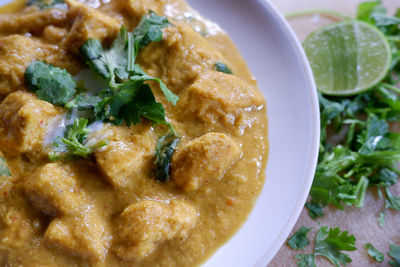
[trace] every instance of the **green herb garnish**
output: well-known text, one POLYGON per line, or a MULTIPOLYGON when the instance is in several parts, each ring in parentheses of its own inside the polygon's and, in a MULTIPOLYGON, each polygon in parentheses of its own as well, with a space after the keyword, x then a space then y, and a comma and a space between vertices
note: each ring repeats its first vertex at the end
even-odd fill
POLYGON ((317 231, 315 239, 315 245, 314 250, 312 254, 299 254, 295 256, 296 260, 297 258, 298 266, 308 266, 306 267, 315 266, 315 260, 316 256, 321 256, 327 258, 332 264, 336 266, 345 265, 351 262, 350 257, 341 251, 352 251, 356 250, 355 243, 355 238, 353 235, 349 235, 347 231, 342 231, 337 227, 328 229, 328 226, 323 226, 317 231))
POLYGON ((37 94, 38 98, 46 101, 56 105, 64 105, 75 95, 76 91, 76 86, 75 82, 70 74, 66 70, 58 68, 40 61, 33 61, 27 68, 25 72, 25 81, 29 89, 37 94))
POLYGON ((11 173, 7 165, 6 159, 4 157, 0 156, 0 177, 6 177, 11 176, 11 173))
POLYGON ((174 132, 169 132, 158 140, 155 153, 155 163, 157 168, 156 175, 156 179, 162 182, 165 182, 169 180, 171 163, 173 154, 176 148, 180 141, 179 136, 174 132))
POLYGON ((91 131, 87 128, 88 120, 84 118, 79 118, 74 120, 73 124, 67 126, 63 137, 56 137, 52 144, 54 151, 50 154, 50 159, 54 161, 62 158, 65 159, 79 157, 87 158, 94 150, 106 145, 109 143, 105 140, 101 141, 93 146, 86 146, 87 136, 91 131))
POLYGON ((36 6, 40 9, 42 10, 51 8, 64 9, 64 10, 68 9, 68 7, 64 0, 29 0, 27 3, 28 6, 36 6))
POLYGON ((138 54, 141 49, 146 46, 152 42, 158 42, 162 40, 162 33, 161 29, 165 28, 171 25, 166 17, 160 16, 150 10, 149 14, 145 15, 141 20, 139 24, 131 34, 129 34, 128 41, 129 41, 128 50, 128 71, 134 71, 135 67, 135 61, 138 54))
POLYGON ((93 70, 99 74, 105 79, 109 81, 110 87, 114 89, 117 85, 116 84, 117 81, 122 81, 128 78, 129 74, 127 68, 128 57, 127 44, 127 33, 126 29, 123 25, 117 38, 113 41, 112 46, 108 49, 103 49, 101 42, 97 39, 90 39, 83 44, 80 49, 80 54, 82 58, 93 70))
POLYGON ((298 254, 294 256, 297 261, 298 267, 316 267, 315 260, 315 256, 312 254, 298 254))
POLYGON ((367 250, 368 255, 370 255, 375 261, 382 262, 384 259, 384 255, 373 246, 372 244, 368 243, 364 245, 367 250))
POLYGON ((229 67, 225 64, 220 62, 218 62, 214 64, 215 69, 220 72, 226 73, 227 74, 231 74, 233 73, 229 67))
POLYGON ((83 58, 90 67, 108 81, 110 88, 100 93, 102 100, 97 103, 94 107, 96 119, 113 122, 118 125, 124 122, 128 125, 132 123, 136 124, 140 122, 140 117, 144 117, 156 123, 168 124, 165 119, 165 111, 162 105, 156 102, 153 94, 149 86, 146 82, 153 81, 157 83, 168 101, 175 105, 179 99, 175 94, 171 92, 163 82, 158 78, 147 75, 135 62, 136 57, 140 49, 151 43, 162 39, 162 34, 161 29, 170 25, 167 19, 164 17, 157 16, 153 11, 144 16, 138 26, 132 33, 128 33, 123 26, 118 36, 114 41, 110 49, 104 50, 99 40, 94 39, 90 39, 81 47, 80 51, 83 58))
POLYGON ((289 239, 287 243, 291 248, 296 250, 302 248, 303 248, 309 245, 309 240, 307 237, 307 233, 312 229, 303 226, 289 239))
POLYGON ((392 259, 389 263, 392 267, 399 267, 400 265, 400 246, 399 246, 392 244, 390 246, 390 251, 388 253, 389 256, 393 258, 392 259))
POLYGON ((108 82, 109 88, 93 95, 86 92, 77 93, 76 84, 68 72, 39 61, 32 62, 26 70, 25 75, 26 83, 30 89, 36 93, 40 99, 71 109, 85 110, 85 118, 77 119, 71 127, 67 129, 64 137, 58 137, 53 143, 54 152, 50 157, 56 160, 60 153, 67 157, 86 157, 94 150, 85 146, 84 142, 88 133, 86 127, 88 119, 109 122, 119 125, 123 123, 127 125, 140 123, 142 118, 146 118, 154 123, 166 125, 173 130, 172 125, 166 121, 164 108, 161 103, 156 102, 154 95, 148 83, 155 82, 159 87, 169 102, 175 105, 179 99, 177 95, 170 91, 161 79, 147 75, 135 61, 140 49, 153 42, 161 41, 162 37, 161 29, 171 25, 165 17, 157 16, 153 11, 143 17, 139 25, 132 33, 128 33, 122 25, 119 35, 113 42, 110 48, 104 48, 98 39, 88 39, 80 49, 82 58, 92 70, 108 82))

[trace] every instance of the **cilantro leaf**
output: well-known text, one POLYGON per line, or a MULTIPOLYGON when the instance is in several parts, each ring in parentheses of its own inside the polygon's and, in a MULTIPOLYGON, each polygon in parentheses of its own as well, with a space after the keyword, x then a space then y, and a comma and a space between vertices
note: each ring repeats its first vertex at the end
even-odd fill
POLYGON ((71 109, 76 108, 79 110, 89 110, 95 107, 102 99, 98 96, 91 96, 87 94, 82 93, 78 95, 73 99, 66 104, 65 107, 71 109))
POLYGON ((338 227, 329 229, 325 226, 320 228, 316 235, 315 248, 315 256, 319 255, 325 257, 331 261, 335 266, 344 265, 351 262, 350 257, 346 254, 345 254, 340 251, 352 251, 356 250, 355 243, 355 237, 352 235, 349 236, 347 231, 342 232, 338 227))
POLYGON ((370 255, 375 261, 382 262, 384 259, 384 255, 373 246, 372 244, 368 243, 364 245, 367 250, 368 255, 370 255))
POLYGON ((309 245, 309 240, 307 237, 307 233, 312 229, 303 226, 296 232, 293 235, 288 241, 287 243, 291 248, 296 250, 302 248, 303 248, 309 245))
POLYGON ((372 116, 367 122, 366 128, 364 130, 358 137, 358 141, 361 145, 360 149, 357 151, 361 154, 367 154, 373 151, 386 149, 390 144, 390 139, 384 136, 388 133, 389 126, 384 120, 380 119, 379 120, 376 116, 372 116))
POLYGON ((386 198, 387 196, 386 203, 386 207, 388 207, 396 210, 400 210, 400 198, 393 195, 387 187, 385 188, 386 198))
POLYGON ((229 67, 225 64, 220 62, 218 62, 214 64, 215 69, 220 72, 226 73, 227 74, 231 74, 233 73, 229 67))
POLYGON ((371 20, 370 19, 371 13, 373 13, 376 7, 380 6, 381 5, 381 1, 371 1, 367 2, 364 2, 359 4, 357 10, 357 19, 367 21, 371 20))
POLYGON ((27 68, 25 72, 25 81, 29 89, 37 94, 38 98, 46 101, 56 105, 64 105, 73 97, 76 92, 76 85, 70 74, 66 70, 58 68, 40 61, 33 61, 27 68))
POLYGON ((318 204, 314 203, 310 202, 312 203, 306 203, 305 205, 307 209, 308 207, 309 214, 311 218, 315 220, 316 219, 323 216, 323 211, 322 213, 323 207, 318 204))
POLYGON ((157 168, 156 175, 156 179, 162 182, 165 182, 169 180, 171 163, 172 157, 177 145, 179 144, 180 140, 179 136, 174 132, 170 132, 165 135, 159 138, 156 148, 155 155, 155 164, 157 168))
POLYGON ((388 253, 389 256, 393 258, 392 259, 389 263, 392 267, 400 267, 400 246, 399 246, 392 244, 390 246, 390 251, 388 253))
POLYGON ((313 254, 299 254, 294 256, 297 261, 298 267, 316 267, 315 260, 315 255, 313 254))
POLYGON ((11 176, 11 173, 7 165, 6 159, 4 157, 0 156, 0 177, 6 176, 5 177, 11 176))
POLYGON ((83 44, 79 50, 82 58, 93 70, 99 74, 105 79, 109 81, 111 87, 115 88, 117 79, 121 81, 128 78, 129 75, 127 71, 127 56, 128 56, 126 48, 127 44, 127 33, 126 29, 123 25, 116 39, 114 40, 110 49, 104 50, 101 43, 98 39, 90 39, 83 44))
POLYGON ((140 49, 146 46, 152 42, 158 42, 162 40, 162 33, 161 29, 165 28, 171 25, 167 18, 162 16, 158 16, 157 14, 150 10, 149 14, 143 16, 139 24, 131 34, 129 34, 128 54, 128 64, 127 68, 129 72, 134 70, 135 61, 140 49))
POLYGON ((154 81, 158 83, 160 87, 160 88, 167 100, 168 101, 175 105, 179 99, 179 97, 169 90, 165 84, 159 78, 153 77, 146 75, 143 75, 139 76, 132 76, 131 75, 130 80, 135 81, 143 81, 141 82, 150 81, 154 81))
POLYGON ((153 93, 148 85, 144 84, 140 89, 137 94, 135 100, 129 103, 122 109, 121 116, 126 121, 127 125, 140 123, 141 121, 140 117, 146 118, 155 123, 169 125, 165 118, 165 111, 162 105, 156 102, 153 93))
POLYGON ((36 6, 40 9, 42 10, 52 8, 62 9, 67 10, 68 8, 68 7, 64 0, 29 0, 27 3, 28 6, 36 6))

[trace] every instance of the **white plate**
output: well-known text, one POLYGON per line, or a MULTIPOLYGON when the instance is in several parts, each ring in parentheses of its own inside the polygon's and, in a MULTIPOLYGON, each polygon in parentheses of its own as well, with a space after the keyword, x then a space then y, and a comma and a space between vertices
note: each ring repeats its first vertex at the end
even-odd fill
MULTIPOLYGON (((215 253, 203 266, 207 267, 217 267, 226 266, 233 267, 256 266, 266 266, 284 242, 294 225, 303 207, 311 185, 317 161, 319 141, 319 110, 315 86, 310 68, 304 53, 294 34, 284 19, 272 5, 264 0, 186 0, 202 14, 221 25, 228 33, 238 47, 248 64, 253 74, 257 78, 259 87, 267 99, 267 106, 270 149, 267 170, 267 179, 263 190, 257 201, 256 205, 248 220, 235 236, 215 253)), ((0 0, 1 6, 11 0, 0 0)))
POLYGON ((319 142, 319 109, 315 86, 309 65, 301 46, 290 28, 282 16, 271 4, 264 0, 186 0, 203 15, 218 23, 231 37, 243 55, 253 74, 257 78, 259 87, 267 100, 267 113, 269 120, 269 130, 270 152, 267 167, 267 179, 263 190, 257 201, 256 205, 248 220, 235 236, 212 256, 203 266, 214 267, 226 266, 233 267, 256 266, 266 266, 280 248, 290 232, 298 218, 306 200, 312 181, 317 161, 319 142))

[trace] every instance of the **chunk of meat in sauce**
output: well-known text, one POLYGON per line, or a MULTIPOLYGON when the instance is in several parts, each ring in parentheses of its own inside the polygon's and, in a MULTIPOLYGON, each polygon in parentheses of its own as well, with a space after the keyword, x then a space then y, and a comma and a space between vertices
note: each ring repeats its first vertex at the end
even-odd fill
POLYGON ((224 125, 235 125, 235 121, 239 114, 247 108, 255 108, 264 104, 263 97, 253 87, 249 85, 243 80, 235 76, 215 71, 211 71, 203 74, 183 93, 177 107, 187 116, 182 117, 188 119, 193 117, 211 125, 217 123, 224 125))
POLYGON ((214 179, 221 179, 229 167, 238 160, 241 154, 241 151, 237 144, 227 135, 218 133, 208 133, 187 143, 178 148, 178 149, 173 156, 171 175, 176 184, 184 190, 187 191, 197 190, 200 186, 209 180, 214 179))
POLYGON ((118 225, 116 233, 117 237, 117 242, 114 249, 118 256, 125 260, 138 260, 142 259, 151 253, 161 242, 177 238, 185 239, 188 235, 195 224, 198 216, 196 209, 191 205, 181 200, 172 200, 169 204, 151 200, 145 200, 127 207, 120 216, 118 221, 118 225))
POLYGON ((16 155, 20 153, 28 153, 28 156, 35 158, 45 156, 46 154, 42 147, 42 142, 47 132, 47 124, 50 119, 60 113, 58 109, 48 102, 37 99, 33 94, 21 91, 17 91, 8 95, 0 104, 0 145, 3 151, 12 155, 16 155))
POLYGON ((76 214, 53 219, 47 229, 44 236, 45 240, 49 245, 85 260, 96 261, 103 261, 109 246, 105 229, 106 223, 102 217, 98 215, 98 213, 92 210, 90 206, 86 207, 81 207, 84 209, 76 214))
POLYGON ((28 202, 24 199, 21 191, 14 183, 16 177, 2 177, 0 189, 0 227, 2 231, 0 233, 0 251, 4 249, 8 251, 13 249, 24 250, 27 243, 31 242, 41 231, 41 224, 39 219, 36 219, 39 213, 32 209, 28 202))
POLYGON ((100 169, 104 174, 109 183, 115 187, 124 187, 129 183, 129 179, 132 179, 140 174, 141 167, 145 164, 145 160, 148 158, 143 148, 135 144, 119 141, 114 141, 116 142, 111 142, 104 148, 94 153, 95 155, 96 161, 100 169))
POLYGON ((117 20, 103 13, 84 4, 82 4, 74 0, 67 0, 69 7, 68 17, 72 19, 73 17, 73 23, 68 35, 61 45, 62 47, 77 54, 79 49, 88 39, 93 38, 103 41, 109 42, 115 38, 119 32, 121 23, 117 20))
POLYGON ((137 18, 140 18, 151 10, 157 14, 162 16, 164 12, 163 12, 166 2, 169 2, 166 0, 121 0, 122 4, 124 4, 124 6, 128 14, 133 16, 137 18))
POLYGON ((44 39, 50 43, 54 44, 58 44, 60 42, 67 36, 68 32, 65 28, 55 27, 57 26, 50 25, 43 30, 43 34, 42 35, 44 39))
POLYGON ((147 73, 153 76, 161 78, 175 93, 179 93, 193 82, 203 72, 207 70, 213 70, 215 62, 225 62, 223 56, 210 45, 204 37, 192 30, 189 26, 178 24, 173 27, 169 27, 164 30, 163 41, 151 44, 142 50, 138 58, 139 63, 147 73))
POLYGON ((0 96, 10 93, 19 89, 25 89, 24 74, 27 66, 34 60, 44 61, 48 63, 61 68, 66 68, 71 73, 76 74, 81 68, 82 64, 74 57, 55 45, 45 44, 35 39, 20 35, 8 35, 10 36, 0 38, 0 96))
POLYGON ((31 175, 26 176, 23 186, 27 197, 34 206, 47 215, 56 216, 62 216, 74 212, 84 204, 85 205, 84 196, 77 183, 73 173, 61 163, 49 163, 38 169, 31 175))
POLYGON ((0 33, 4 34, 21 33, 31 33, 37 35, 46 27, 49 25, 61 26, 66 23, 67 19, 67 11, 59 9, 51 9, 39 10, 33 6, 26 9, 21 12, 13 14, 5 14, 0 16, 0 33))

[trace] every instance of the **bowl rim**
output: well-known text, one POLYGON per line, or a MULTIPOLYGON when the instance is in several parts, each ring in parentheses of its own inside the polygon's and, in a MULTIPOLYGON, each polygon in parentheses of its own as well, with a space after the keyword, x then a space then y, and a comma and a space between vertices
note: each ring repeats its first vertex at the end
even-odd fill
POLYGON ((256 262, 255 266, 265 266, 269 264, 278 251, 282 246, 294 227, 303 209, 309 193, 313 181, 318 159, 320 138, 320 115, 317 89, 311 67, 301 44, 299 40, 291 27, 280 11, 268 0, 257 0, 267 11, 281 27, 285 32, 288 38, 293 46, 296 53, 300 60, 301 66, 306 76, 306 80, 307 86, 311 99, 312 121, 311 119, 312 127, 312 139, 310 158, 308 163, 307 172, 305 176, 305 181, 302 186, 301 193, 297 200, 296 204, 293 211, 279 234, 272 243, 273 245, 265 251, 262 257, 256 262))

